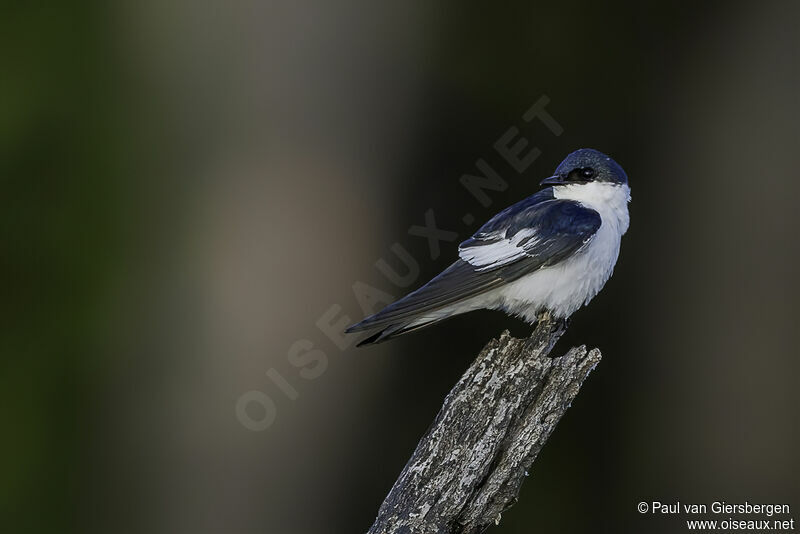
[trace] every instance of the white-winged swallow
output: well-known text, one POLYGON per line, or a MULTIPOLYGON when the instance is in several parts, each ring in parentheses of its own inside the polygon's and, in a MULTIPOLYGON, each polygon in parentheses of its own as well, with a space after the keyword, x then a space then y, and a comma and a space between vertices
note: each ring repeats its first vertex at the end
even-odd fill
POLYGON ((453 316, 479 309, 501 310, 534 324, 541 312, 548 311, 556 318, 565 319, 591 300, 602 288, 611 275, 617 260, 622 236, 629 227, 628 203, 631 197, 626 173, 613 159, 594 149, 580 149, 570 154, 559 164, 553 175, 541 181, 546 188, 498 213, 458 247, 459 259, 419 289, 389 305, 379 312, 348 328, 346 332, 375 331, 358 345, 376 343, 434 324, 453 316))

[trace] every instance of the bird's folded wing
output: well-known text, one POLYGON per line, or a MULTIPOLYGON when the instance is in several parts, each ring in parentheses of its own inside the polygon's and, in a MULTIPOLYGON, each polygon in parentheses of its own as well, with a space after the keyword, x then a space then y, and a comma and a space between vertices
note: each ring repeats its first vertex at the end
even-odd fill
POLYGON ((539 200, 535 202, 523 201, 501 212, 459 246, 459 259, 427 284, 372 316, 349 328, 348 332, 361 331, 407 321, 432 313, 517 279, 538 269, 556 264, 588 244, 600 226, 601 220, 598 213, 573 201, 555 199, 539 200))

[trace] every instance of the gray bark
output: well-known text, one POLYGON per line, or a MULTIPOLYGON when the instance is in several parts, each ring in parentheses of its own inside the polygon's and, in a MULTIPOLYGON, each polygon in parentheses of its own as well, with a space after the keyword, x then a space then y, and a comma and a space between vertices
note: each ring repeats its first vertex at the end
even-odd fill
POLYGON ((566 329, 566 324, 543 315, 530 337, 526 339, 514 339, 507 331, 487 344, 445 399, 442 409, 421 441, 380 508, 369 534, 453 533, 466 534, 482 532, 489 524, 498 523, 502 512, 515 503, 523 481, 549 436, 576 396, 583 382, 601 359, 599 349, 588 351, 584 346, 573 348, 562 357, 550 358, 548 354, 566 329))

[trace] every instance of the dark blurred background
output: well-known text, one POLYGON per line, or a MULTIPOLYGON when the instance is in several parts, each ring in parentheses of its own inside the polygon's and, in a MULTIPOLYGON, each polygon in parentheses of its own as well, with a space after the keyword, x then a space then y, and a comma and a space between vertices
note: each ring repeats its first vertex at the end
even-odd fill
POLYGON ((1 396, 0 509, 3 523, 15 532, 225 533, 347 533, 364 531, 448 391, 485 342, 506 328, 524 336, 530 328, 499 313, 477 312, 377 347, 343 350, 316 324, 363 317, 352 286, 361 282, 398 298, 450 263, 458 239, 432 259, 425 239, 407 233, 432 208, 438 226, 465 238, 494 212, 529 195, 569 151, 586 146, 605 151, 622 164, 631 179, 631 224, 614 277, 589 307, 578 312, 557 353, 580 342, 603 349, 604 359, 541 454, 517 504, 492 532, 683 532, 680 519, 638 515, 638 501, 788 503, 798 510, 798 299, 800 161, 797 2, 614 3, 526 2, 495 4, 372 2, 144 2, 113 5, 101 2, 13 3, 3 8, 0 131, 3 304, 1 396), (458 183, 482 157, 510 184, 484 207, 458 183), (492 144, 512 126, 542 153, 521 175, 500 158, 492 144), (417 260, 420 272, 408 289, 393 285, 374 266, 381 257, 403 272, 391 248, 397 242, 417 260), (302 374, 289 350, 298 340, 324 353, 326 365, 302 374), (564 133, 556 137, 540 121, 522 121, 522 114, 543 95, 564 133), (250 402, 244 420, 275 420, 262 432, 246 429, 236 403, 251 390, 270 413, 250 402))

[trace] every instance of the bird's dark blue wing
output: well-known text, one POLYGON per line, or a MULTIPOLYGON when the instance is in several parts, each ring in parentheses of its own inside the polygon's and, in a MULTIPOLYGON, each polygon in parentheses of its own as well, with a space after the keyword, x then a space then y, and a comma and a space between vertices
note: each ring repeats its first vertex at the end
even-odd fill
POLYGON ((499 214, 483 226, 469 239, 459 245, 459 257, 481 272, 495 270, 522 260, 529 271, 558 263, 589 241, 601 225, 599 213, 574 201, 550 198, 534 203, 520 203, 499 214))
POLYGON ((541 268, 559 263, 588 243, 602 223, 598 213, 573 201, 555 199, 548 188, 500 212, 458 247, 460 259, 425 285, 376 314, 349 328, 350 332, 397 325, 412 325, 435 315, 436 311, 497 287, 541 268))

